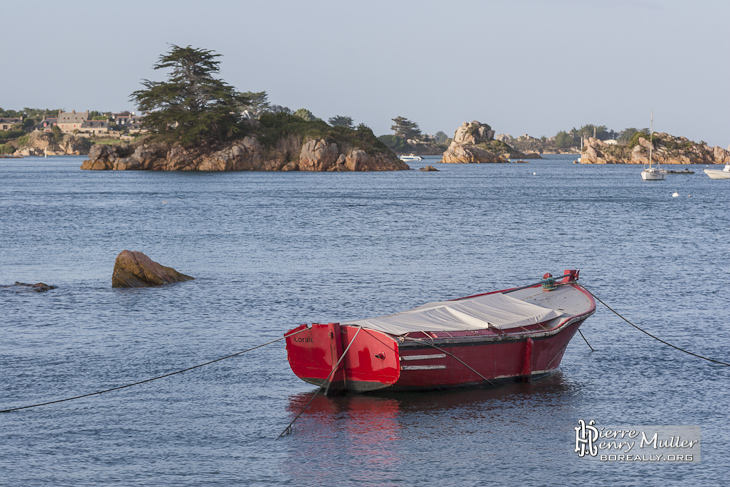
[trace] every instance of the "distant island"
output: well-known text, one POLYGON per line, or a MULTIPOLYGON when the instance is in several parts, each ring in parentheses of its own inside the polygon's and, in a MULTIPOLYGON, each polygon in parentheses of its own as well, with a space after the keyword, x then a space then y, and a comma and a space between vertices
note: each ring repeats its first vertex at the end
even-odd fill
MULTIPOLYGON (((410 169, 396 154, 439 155, 442 163, 496 163, 540 158, 540 154, 580 154, 580 162, 587 164, 640 164, 648 161, 649 129, 628 128, 618 133, 603 126, 588 125, 559 132, 553 137, 512 136, 507 134, 496 134, 490 125, 476 121, 463 123, 451 137, 439 130, 434 136, 423 133, 416 122, 402 116, 393 117, 392 134, 377 136, 364 124, 354 125, 352 117, 337 115, 324 121, 305 108, 295 110, 269 103, 267 92, 240 92, 213 75, 219 71, 218 54, 208 50, 173 45, 168 53, 161 55, 154 68, 171 70, 165 82, 143 80, 144 87, 130 95, 140 112, 108 112, 26 108, 21 111, 0 109, 0 156, 89 155, 80 168, 90 170, 261 171, 373 171, 410 169)), ((654 133, 653 161, 667 164, 727 164, 730 160, 728 150, 679 137, 654 133)))
POLYGON ((648 164, 650 147, 652 162, 663 164, 730 164, 730 147, 726 150, 719 147, 711 147, 703 142, 699 143, 693 142, 684 137, 678 137, 663 133, 655 133, 650 137, 649 132, 637 132, 628 143, 622 144, 615 141, 603 141, 592 137, 587 139, 580 156, 580 163, 585 164, 648 164))
POLYGON ((161 55, 155 69, 170 70, 166 82, 142 81, 144 87, 130 96, 145 114, 142 126, 150 131, 148 135, 132 144, 96 146, 89 150, 89 159, 83 162, 81 169, 93 170, 236 171, 377 171, 410 169, 363 124, 355 128, 347 117, 340 117, 329 124, 305 109, 295 111, 268 105, 265 93, 238 92, 231 86, 214 76, 219 70, 219 55, 209 50, 172 45, 169 53, 161 55))

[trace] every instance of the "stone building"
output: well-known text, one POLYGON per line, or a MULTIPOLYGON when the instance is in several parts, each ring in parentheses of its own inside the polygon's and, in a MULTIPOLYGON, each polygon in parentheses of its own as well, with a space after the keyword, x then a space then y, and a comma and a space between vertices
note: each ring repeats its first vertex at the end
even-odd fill
POLYGON ((56 118, 48 118, 44 117, 34 128, 34 130, 49 132, 51 131, 53 126, 57 125, 58 119, 56 118))
POLYGON ((22 125, 23 119, 24 118, 0 118, 0 130, 11 130, 13 126, 20 124, 22 125))
POLYGON ((81 131, 82 125, 85 122, 90 120, 89 111, 76 113, 73 109, 72 112, 59 112, 57 119, 57 125, 63 133, 68 133, 77 130, 81 131))
POLYGON ((98 134, 105 133, 109 133, 109 122, 106 120, 85 120, 81 125, 81 126, 78 130, 82 133, 98 134))

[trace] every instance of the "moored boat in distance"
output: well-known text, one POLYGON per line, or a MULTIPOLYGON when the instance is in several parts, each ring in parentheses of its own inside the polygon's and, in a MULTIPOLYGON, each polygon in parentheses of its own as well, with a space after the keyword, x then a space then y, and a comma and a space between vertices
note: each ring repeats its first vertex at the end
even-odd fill
POLYGON ((656 167, 650 167, 643 170, 641 174, 642 180, 665 180, 667 172, 666 171, 656 167))
POLYGON ((651 116, 650 140, 649 153, 649 160, 648 167, 646 167, 642 170, 641 175, 642 180, 666 180, 667 171, 660 168, 658 162, 656 166, 652 166, 653 133, 653 110, 651 116))
POLYGON ((409 155, 402 155, 398 158, 403 161, 422 161, 423 159, 421 156, 415 155, 412 153, 409 155))
POLYGON ((704 169, 703 171, 712 179, 730 179, 730 164, 726 164, 722 170, 704 169))
POLYGON ((288 359, 292 371, 303 381, 326 388, 326 392, 347 391, 361 392, 441 389, 489 385, 505 380, 528 379, 546 374, 556 370, 571 339, 585 319, 595 312, 596 306, 593 297, 577 283, 579 270, 566 270, 563 276, 553 277, 547 273, 543 280, 532 285, 475 295, 453 300, 428 303, 404 312, 374 318, 353 320, 337 323, 302 325, 285 333, 288 359))

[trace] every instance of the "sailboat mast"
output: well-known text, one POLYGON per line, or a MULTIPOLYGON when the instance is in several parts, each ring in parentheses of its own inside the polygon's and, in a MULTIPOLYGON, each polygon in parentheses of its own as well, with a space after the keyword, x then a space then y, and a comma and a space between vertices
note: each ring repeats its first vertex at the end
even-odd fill
POLYGON ((651 167, 652 163, 652 159, 653 139, 653 110, 651 110, 650 129, 650 146, 649 163, 649 167, 651 167))

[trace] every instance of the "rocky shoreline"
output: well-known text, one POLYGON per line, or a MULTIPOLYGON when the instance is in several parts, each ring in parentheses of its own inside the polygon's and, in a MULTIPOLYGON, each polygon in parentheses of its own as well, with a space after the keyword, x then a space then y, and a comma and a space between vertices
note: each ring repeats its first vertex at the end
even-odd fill
POLYGON ((81 169, 90 170, 152 170, 175 171, 372 171, 409 170, 409 166, 400 160, 391 152, 366 151, 327 140, 323 138, 307 139, 301 136, 290 135, 279 139, 273 147, 264 147, 256 137, 249 136, 216 149, 206 148, 186 148, 178 144, 144 143, 129 145, 94 146, 89 152, 89 159, 82 163, 81 169))
POLYGON ((13 156, 18 157, 38 156, 81 155, 87 155, 93 144, 87 139, 69 134, 65 135, 58 141, 53 134, 49 132, 31 132, 28 137, 27 145, 20 147, 14 152, 13 156))
MULTIPOLYGON (((652 162, 669 165, 678 164, 730 164, 730 146, 727 150, 720 147, 711 147, 706 144, 692 142, 684 137, 677 137, 664 133, 654 133, 653 139, 654 143, 651 156, 652 162)), ((608 144, 598 139, 588 138, 581 154, 580 164, 649 164, 649 149, 652 148, 652 143, 644 137, 639 137, 638 144, 633 147, 624 145, 608 144)))

